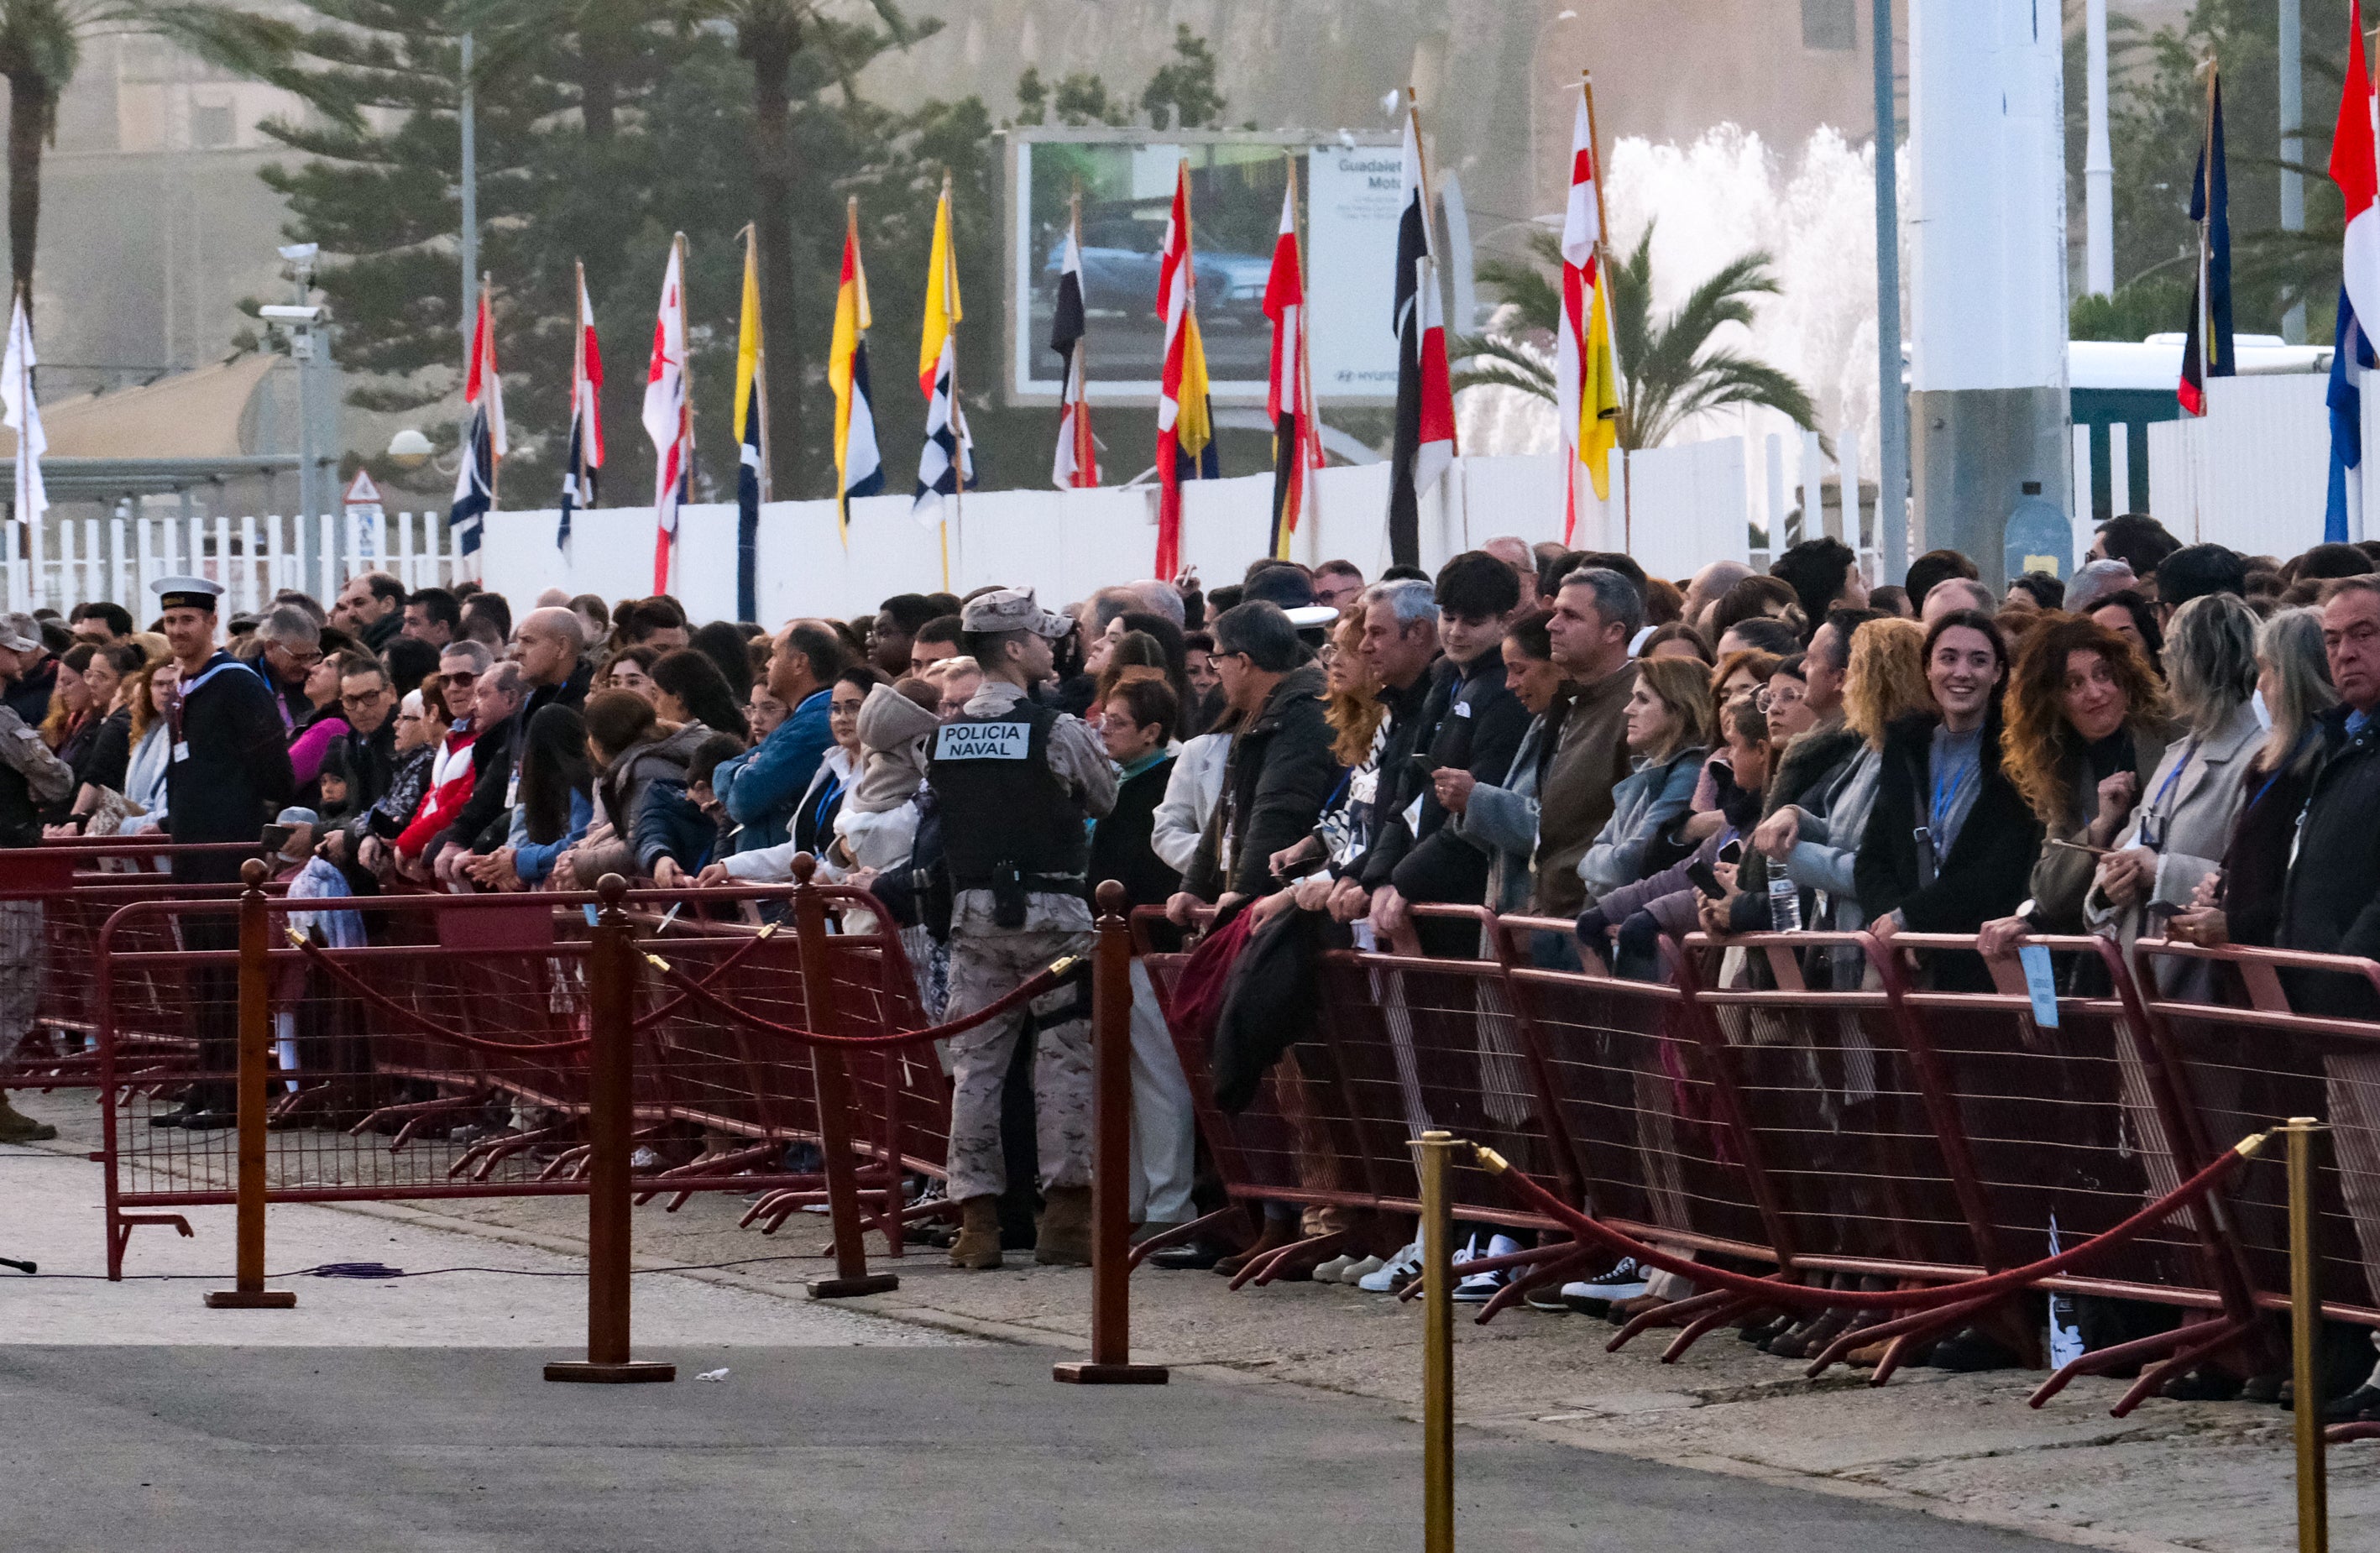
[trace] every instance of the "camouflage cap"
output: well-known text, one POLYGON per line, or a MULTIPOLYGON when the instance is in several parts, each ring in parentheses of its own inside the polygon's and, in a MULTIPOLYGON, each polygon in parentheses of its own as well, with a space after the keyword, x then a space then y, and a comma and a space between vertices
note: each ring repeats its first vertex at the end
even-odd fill
POLYGON ((30 614, 22 613, 0 613, 0 648, 18 652, 30 652, 41 649, 42 642, 39 623, 30 614))
POLYGON ((1075 625, 1068 617, 1039 609, 1033 589, 995 589, 966 601, 962 610, 962 629, 968 632, 995 633, 1030 631, 1053 640, 1063 637, 1075 625))

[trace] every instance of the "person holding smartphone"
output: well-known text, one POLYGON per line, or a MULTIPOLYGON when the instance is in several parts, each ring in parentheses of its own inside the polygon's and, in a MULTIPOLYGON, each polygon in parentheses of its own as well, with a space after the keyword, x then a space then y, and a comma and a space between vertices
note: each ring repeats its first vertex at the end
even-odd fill
MULTIPOLYGON (((2181 727, 2145 785, 2141 804, 2107 855, 2100 859, 2083 909, 2093 930, 2116 932, 2127 949, 2142 936, 2163 936, 2166 919, 2191 908, 2201 881, 2218 872, 2265 729, 2252 701, 2257 681, 2256 617, 2243 601, 2228 593, 2204 595, 2184 604, 2169 622, 2164 659, 2168 693, 2181 727)), ((2159 967, 2160 981, 2203 972, 2200 967, 2178 961, 2159 967)))

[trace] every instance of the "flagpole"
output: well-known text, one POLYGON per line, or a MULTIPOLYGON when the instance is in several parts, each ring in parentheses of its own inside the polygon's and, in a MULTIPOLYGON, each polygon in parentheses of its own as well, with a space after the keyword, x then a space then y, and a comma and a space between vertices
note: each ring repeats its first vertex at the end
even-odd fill
MULTIPOLYGON (((857 197, 856 193, 846 197, 846 247, 854 258, 854 307, 855 346, 864 339, 868 324, 864 267, 860 261, 857 240, 857 197)), ((831 460, 837 471, 838 487, 835 493, 840 538, 847 557, 849 510, 844 467, 847 450, 848 429, 847 420, 840 441, 832 451, 831 460)), ((851 410, 856 410, 856 386, 849 390, 851 410)), ((830 373, 837 364, 830 362, 830 373)))
POLYGON ((1318 491, 1314 477, 1319 470, 1305 462, 1309 447, 1318 456, 1318 409, 1313 396, 1310 369, 1310 303, 1306 296, 1305 224, 1295 207, 1296 180, 1294 154, 1284 153, 1293 212, 1293 246, 1296 259, 1300 309, 1295 371, 1301 407, 1302 444, 1296 452, 1301 464, 1301 490, 1300 518, 1312 519, 1305 524, 1310 558, 1318 563, 1318 491))
MULTIPOLYGON (((967 450, 957 382, 957 351, 950 348, 950 414, 953 431, 953 489, 950 520, 937 528, 941 552, 942 592, 950 591, 950 533, 963 516, 963 495, 967 467, 967 450)), ((950 312, 949 298, 953 295, 955 237, 955 221, 953 204, 953 177, 951 170, 946 164, 940 200, 948 214, 943 257, 942 291, 946 317, 950 312)), ((957 319, 951 316, 945 326, 947 333, 954 333, 957 319)))
MULTIPOLYGON (((1087 415, 1087 329, 1075 342, 1073 362, 1069 365, 1075 380, 1075 410, 1072 419, 1075 461, 1077 482, 1084 471, 1096 469, 1096 454, 1087 415)), ((1070 240, 1078 256, 1081 247, 1080 229, 1081 181, 1078 174, 1074 177, 1070 198, 1070 240)), ((1095 475, 1091 484, 1098 484, 1095 475)))
MULTIPOLYGON (((765 384, 766 339, 764 317, 755 317, 756 342, 755 361, 751 390, 759 436, 759 458, 758 483, 760 502, 766 503, 772 499, 772 489, 768 405, 765 384)), ((745 231, 747 246, 747 262, 756 262, 757 224, 748 224, 745 231)))
MULTIPOLYGON (((492 345, 492 272, 483 272, 480 301, 481 312, 487 322, 485 334, 478 342, 479 362, 482 381, 481 393, 484 400, 491 393, 490 375, 486 370, 486 358, 492 345)), ((491 444, 489 465, 489 510, 492 515, 498 507, 498 477, 500 463, 493 447, 493 425, 491 421, 491 444)))
MULTIPOLYGON (((1609 290, 1612 270, 1609 239, 1610 230, 1605 194, 1605 169, 1601 159, 1599 134, 1595 106, 1591 69, 1582 69, 1582 88, 1588 124, 1590 160, 1596 173, 1597 288, 1604 296, 1608 318, 1612 312, 1609 290)), ((1623 552, 1633 552, 1633 489, 1629 475, 1629 448, 1621 447, 1623 524, 1623 552)), ((1607 334, 1606 346, 1610 352, 1616 378, 1615 389, 1622 394, 1621 413, 1626 416, 1630 407, 1625 402, 1626 380, 1618 355, 1616 324, 1607 334)), ((1576 470, 1572 470, 1570 478, 1575 481, 1576 470)))

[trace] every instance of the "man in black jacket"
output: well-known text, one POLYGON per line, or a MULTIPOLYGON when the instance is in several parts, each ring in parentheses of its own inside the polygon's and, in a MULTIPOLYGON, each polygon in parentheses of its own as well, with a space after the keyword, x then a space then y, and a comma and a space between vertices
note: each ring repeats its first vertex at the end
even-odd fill
POLYGON ((350 731, 334 742, 329 758, 346 777, 349 807, 346 818, 325 834, 321 845, 322 855, 347 873, 352 886, 366 887, 371 877, 368 870, 351 867, 368 829, 371 808, 390 790, 396 768, 395 715, 398 699, 385 667, 376 661, 353 656, 340 663, 342 708, 350 731))
MULTIPOLYGON (((519 734, 526 722, 521 710, 529 693, 516 663, 499 662, 475 675, 471 715, 477 731, 472 749, 473 787, 436 849, 440 877, 451 880, 454 868, 473 850, 480 836, 497 827, 513 805, 510 787, 519 734)), ((455 658, 452 653, 442 661, 442 669, 455 658)), ((503 844, 500 831, 495 845, 503 844)))
POLYGON ((1217 620, 1215 662, 1228 703, 1245 718, 1227 761, 1221 793, 1184 880, 1184 892, 1169 902, 1169 913, 1180 923, 1202 902, 1228 904, 1276 890, 1269 859, 1309 835, 1337 776, 1332 733, 1324 717, 1321 670, 1305 661, 1305 649, 1285 613, 1262 601, 1234 606, 1217 620))
MULTIPOLYGON (((1454 556, 1441 570, 1434 588, 1441 657, 1430 673, 1431 687, 1416 730, 1416 759, 1408 761, 1407 788, 1418 797, 1409 844, 1390 869, 1389 883, 1373 897, 1372 921, 1384 931, 1400 930, 1407 904, 1481 904, 1490 867, 1487 852, 1449 827, 1437 793, 1440 779, 1465 773, 1476 783, 1502 786, 1532 716, 1507 686, 1500 642, 1522 601, 1516 576, 1509 565, 1481 551, 1454 556)), ((1434 955, 1463 956, 1476 951, 1477 929, 1464 923, 1432 921, 1416 925, 1425 952, 1434 955)), ((1402 813, 1392 823, 1408 824, 1402 813)))
MULTIPOLYGON (((263 825, 292 799, 295 786, 278 699, 261 673, 215 646, 216 602, 223 586, 204 578, 160 578, 162 626, 179 670, 176 692, 166 710, 172 746, 167 768, 167 824, 174 843, 259 842, 263 825)), ((202 1075, 174 1111, 151 1117, 152 1125, 218 1128, 233 1124, 231 1082, 237 1049, 237 976, 218 964, 195 966, 189 974, 191 1012, 202 1075)), ((220 911, 188 913, 181 921, 184 946, 192 952, 236 949, 237 923, 220 911)), ((178 884, 236 882, 243 857, 226 853, 175 856, 172 874, 178 884)))
MULTIPOLYGON (((2325 756, 2301 821, 2295 855, 2286 883, 2277 945, 2289 950, 2380 958, 2380 828, 2373 822, 2380 808, 2380 575, 2338 578, 2323 610, 2323 629, 2331 676, 2341 700, 2324 719, 2325 756)), ((2291 982, 2292 1003, 2304 1012, 2366 1019, 2380 1018, 2380 1005, 2359 979, 2309 975, 2291 982)))
POLYGON ((372 572, 357 575, 348 581, 331 612, 331 623, 347 630, 376 653, 402 631, 407 590, 402 583, 387 573, 372 572))
MULTIPOLYGON (((1364 847, 1343 864, 1329 895, 1328 909, 1335 920, 1351 924, 1371 916, 1374 892, 1390 887, 1393 871, 1412 844, 1425 791, 1431 786, 1415 768, 1434 683, 1429 672, 1438 655, 1438 607, 1433 588, 1425 581, 1405 579, 1377 584, 1366 593, 1364 632, 1359 649, 1374 672, 1380 701, 1389 710, 1377 766, 1377 783, 1370 833, 1364 847)), ((1401 928, 1400 902, 1389 910, 1401 928)))

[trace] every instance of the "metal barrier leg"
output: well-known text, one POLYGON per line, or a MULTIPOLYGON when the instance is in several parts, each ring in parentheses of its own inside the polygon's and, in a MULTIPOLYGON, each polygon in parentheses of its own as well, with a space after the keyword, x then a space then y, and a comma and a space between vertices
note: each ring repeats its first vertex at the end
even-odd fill
POLYGON ((674 1364, 632 1361, 630 1276, 633 1032, 636 955, 630 926, 620 905, 627 886, 620 876, 607 873, 597 886, 603 903, 591 944, 589 1068, 590 1111, 588 1360, 548 1363, 543 1369, 547 1381, 616 1383, 674 1381, 674 1364))
MULTIPOLYGON (((808 1290, 816 1300, 854 1297, 898 1289, 898 1275, 868 1273, 850 1123, 852 1100, 848 1068, 841 1051, 821 1046, 811 1052, 820 1119, 820 1143, 836 1268, 835 1274, 809 1280, 808 1290)), ((797 886, 793 907, 796 948, 809 1016, 820 1032, 841 1033, 840 1005, 826 956, 827 924, 824 904, 812 881, 816 861, 805 853, 794 860, 797 886)), ((893 1174, 897 1195, 898 1159, 884 1161, 893 1174)))
POLYGON ((298 1303, 295 1292, 264 1289, 267 1120, 270 1049, 266 898, 261 888, 268 869, 261 859, 249 859, 241 869, 246 887, 239 901, 237 977, 236 1284, 233 1290, 210 1292, 203 1297, 207 1307, 221 1309, 291 1308, 298 1303))
POLYGON ((1131 1186, 1130 941, 1123 885, 1109 880, 1100 883, 1093 975, 1094 1104, 1092 1358, 1087 1362, 1066 1362, 1053 1366, 1053 1379, 1082 1384, 1166 1384, 1167 1367, 1130 1362, 1130 1288, 1131 1256, 1128 1199, 1131 1186))
POLYGON ((2293 1117, 2284 1129, 2288 1135, 2289 1210, 2290 1246, 2298 1544, 2300 1553, 2327 1553, 2327 1522, 2325 1436, 2316 1356, 2320 1321, 2314 1225, 2313 1143, 2320 1125, 2314 1118, 2293 1117))
POLYGON ((1453 1553, 1453 1393, 1451 1234, 1448 1190, 1451 1153, 1459 1145, 1449 1133, 1434 1130, 1424 1133, 1419 1142, 1422 1207, 1423 1271, 1426 1313, 1423 1349, 1423 1407, 1425 1485, 1424 1527, 1426 1553, 1453 1553))

